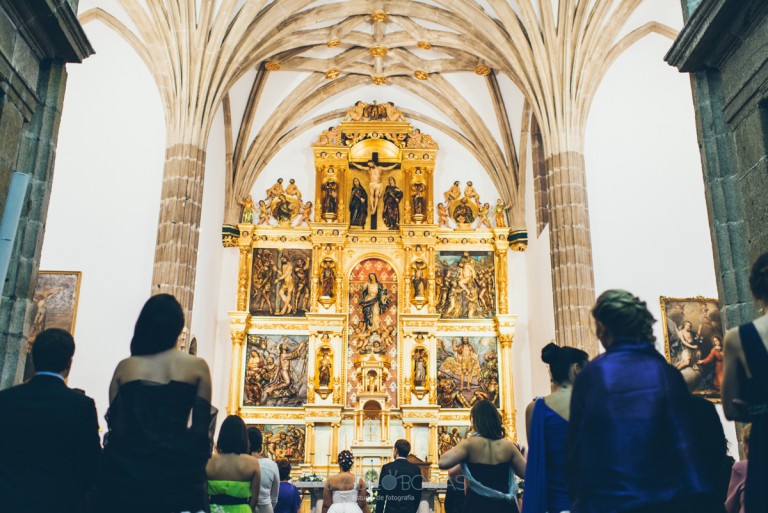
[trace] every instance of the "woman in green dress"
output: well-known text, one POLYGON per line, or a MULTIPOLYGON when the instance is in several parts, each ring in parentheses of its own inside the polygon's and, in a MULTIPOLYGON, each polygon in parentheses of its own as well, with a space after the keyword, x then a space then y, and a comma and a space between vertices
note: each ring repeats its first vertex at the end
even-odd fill
POLYGON ((206 467, 211 513, 252 513, 257 506, 261 476, 258 460, 248 454, 248 440, 246 426, 243 420, 235 415, 230 415, 223 421, 217 442, 217 451, 208 462, 206 467))

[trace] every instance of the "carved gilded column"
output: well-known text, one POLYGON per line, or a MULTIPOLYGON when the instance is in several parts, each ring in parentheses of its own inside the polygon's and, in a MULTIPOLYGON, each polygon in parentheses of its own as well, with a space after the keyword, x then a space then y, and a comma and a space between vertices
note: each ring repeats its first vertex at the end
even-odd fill
POLYGON ((252 224, 241 224, 237 226, 240 231, 240 236, 238 243, 240 250, 238 281, 237 311, 248 311, 249 297, 248 298, 250 270, 252 265, 252 239, 251 235, 254 227, 252 224))
POLYGON ((305 452, 305 459, 304 463, 310 465, 314 464, 315 442, 314 430, 315 424, 314 422, 306 422, 306 429, 305 452))
POLYGON ((249 315, 247 312, 230 312, 230 329, 232 344, 232 354, 230 374, 229 393, 227 407, 227 411, 229 415, 237 414, 239 410, 241 402, 241 398, 243 369, 243 359, 245 351, 246 333, 247 322, 249 315))
POLYGON ((437 460, 438 449, 437 426, 436 424, 430 424, 429 429, 430 429, 429 442, 429 450, 428 461, 435 463, 437 460))
POLYGON ((499 357, 501 375, 500 380, 501 406, 504 413, 503 416, 504 423, 509 431, 508 435, 515 441, 517 440, 517 433, 515 416, 516 412, 514 398, 514 382, 512 372, 512 352, 513 334, 508 333, 499 335, 500 354, 499 357))
POLYGON ((413 425, 412 423, 404 423, 403 425, 405 429, 405 439, 407 440, 413 445, 414 442, 411 437, 413 425))
POLYGON ((339 445, 339 432, 341 425, 339 422, 334 422, 330 425, 332 426, 331 449, 331 459, 329 464, 338 464, 337 458, 339 450, 338 443, 339 445))
POLYGON ((495 253, 496 265, 496 272, 497 294, 498 298, 497 309, 498 314, 508 314, 509 310, 508 301, 509 297, 508 288, 508 267, 507 254, 509 250, 508 244, 505 239, 502 249, 497 246, 495 253))

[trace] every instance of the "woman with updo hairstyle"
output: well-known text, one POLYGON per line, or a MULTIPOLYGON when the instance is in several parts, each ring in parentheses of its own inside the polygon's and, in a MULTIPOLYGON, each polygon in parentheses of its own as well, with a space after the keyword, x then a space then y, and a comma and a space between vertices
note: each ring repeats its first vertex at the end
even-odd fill
POLYGON ((624 290, 608 290, 599 296, 592 310, 598 338, 607 351, 592 360, 576 377, 571 398, 566 473, 572 513, 597 512, 669 513, 710 511, 697 505, 718 503, 715 497, 718 486, 714 474, 708 472, 706 455, 710 448, 698 442, 692 400, 682 376, 654 347, 653 325, 655 320, 644 301, 624 290))
POLYGON ((472 434, 441 456, 438 464, 441 469, 448 470, 460 464, 467 490, 464 505, 464 511, 483 513, 518 513, 516 475, 525 478, 525 460, 517 446, 507 437, 500 413, 495 405, 490 400, 479 400, 472 407, 470 414, 472 434))
POLYGON ((339 473, 329 478, 325 483, 324 488, 322 513, 370 513, 366 498, 367 492, 364 480, 354 475, 350 470, 354 464, 354 456, 349 450, 343 450, 338 455, 339 473))
POLYGON ((721 394, 725 415, 728 419, 752 423, 747 475, 745 485, 744 504, 746 513, 768 511, 768 427, 768 316, 765 311, 768 306, 768 252, 761 255, 755 262, 750 273, 749 284, 761 315, 753 321, 730 330, 726 334, 724 342, 724 367, 721 394))
POLYGON ((188 511, 195 513, 208 510, 205 467, 211 455, 213 431, 216 410, 211 407, 211 378, 207 363, 202 359, 177 350, 177 341, 184 326, 184 315, 181 305, 171 294, 157 294, 146 301, 138 317, 130 344, 131 355, 116 366, 109 389, 110 406, 106 416, 109 430, 105 437, 104 450, 94 509, 114 513, 145 511, 188 511))
POLYGON ((561 347, 552 342, 548 344, 542 349, 541 358, 544 363, 548 364, 553 386, 553 392, 545 397, 536 399, 526 408, 526 422, 528 442, 525 488, 525 499, 523 503, 523 513, 559 513, 570 509, 567 485, 565 478, 566 443, 570 413, 571 394, 576 377, 589 361, 588 355, 585 351, 571 347, 561 347))

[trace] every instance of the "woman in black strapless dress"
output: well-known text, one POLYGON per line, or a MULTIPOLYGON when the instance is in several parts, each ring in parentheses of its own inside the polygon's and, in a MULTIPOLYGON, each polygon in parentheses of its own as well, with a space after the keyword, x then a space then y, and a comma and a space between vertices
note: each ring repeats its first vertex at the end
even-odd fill
POLYGON ((768 309, 768 253, 764 253, 757 260, 753 266, 749 279, 751 291, 764 315, 751 322, 728 331, 724 343, 724 373, 721 394, 725 415, 728 419, 752 423, 744 500, 745 512, 750 513, 759 513, 768 511, 768 489, 765 485, 768 481, 768 317, 765 313, 768 309))
POLYGON ((109 430, 105 438, 102 473, 97 492, 97 505, 94 511, 101 513, 151 513, 208 512, 205 466, 211 453, 215 411, 210 405, 211 381, 209 369, 204 360, 176 350, 176 342, 184 324, 182 308, 173 296, 162 294, 151 297, 144 306, 137 321, 131 345, 132 356, 118 363, 110 387, 110 407, 106 416, 109 430))
POLYGON ((494 404, 486 400, 476 402, 471 411, 470 416, 474 433, 452 449, 444 453, 439 461, 439 468, 448 469, 458 464, 462 465, 464 478, 467 482, 467 490, 464 505, 464 511, 469 512, 496 513, 518 513, 516 494, 515 473, 523 479, 525 471, 525 460, 518 449, 511 440, 507 439, 500 415, 494 404))

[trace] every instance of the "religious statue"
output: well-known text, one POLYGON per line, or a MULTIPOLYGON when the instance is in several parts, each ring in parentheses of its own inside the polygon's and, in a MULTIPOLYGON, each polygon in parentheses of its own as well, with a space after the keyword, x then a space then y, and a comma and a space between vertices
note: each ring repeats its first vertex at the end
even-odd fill
POLYGON ((369 185, 371 192, 371 213, 375 214, 377 211, 378 202, 381 196, 381 176, 383 171, 387 171, 393 169, 399 165, 398 162, 389 166, 381 166, 372 160, 369 160, 366 166, 362 166, 353 162, 349 162, 351 166, 359 170, 368 171, 370 176, 369 185))
POLYGON ((312 202, 308 202, 303 205, 300 209, 300 214, 301 216, 298 225, 306 225, 308 226, 311 219, 312 212, 313 208, 312 202))
POLYGON ((285 193, 282 185, 283 181, 283 178, 278 178, 277 182, 271 187, 266 191, 267 198, 265 202, 270 203, 276 198, 285 193))
POLYGON ((241 223, 248 224, 252 224, 254 220, 254 211, 255 205, 251 195, 248 195, 245 200, 240 202, 243 207, 241 219, 241 223))
POLYGON ((296 278, 295 287, 293 312, 295 313, 309 310, 310 288, 310 279, 309 272, 311 265, 311 263, 303 258, 299 258, 295 260, 294 273, 296 278))
POLYGON ((277 315, 290 315, 293 311, 294 304, 293 301, 296 281, 295 268, 294 264, 285 256, 280 258, 281 267, 274 266, 274 269, 278 274, 274 283, 278 284, 283 283, 278 290, 278 296, 281 300, 283 306, 277 315))
POLYGON ((427 358, 426 349, 419 347, 414 352, 412 366, 413 364, 413 384, 415 387, 422 388, 426 386, 427 382, 427 358))
POLYGON ((329 349, 323 348, 321 351, 321 357, 319 358, 318 369, 318 378, 319 386, 325 388, 330 387, 332 378, 332 366, 333 364, 329 349))
POLYGON ((335 295, 334 293, 336 276, 335 271, 335 262, 331 259, 328 258, 323 260, 322 264, 321 283, 321 297, 333 298, 335 295))
POLYGON ((491 225, 488 216, 490 211, 490 207, 489 203, 486 203, 478 208, 478 222, 476 228, 480 229, 484 227, 491 228, 491 225))
POLYGON ((468 408, 471 406, 469 402, 457 388, 456 382, 448 376, 441 373, 436 387, 437 391, 437 399, 439 406, 446 408, 459 407, 468 408))
POLYGON ((329 127, 328 130, 323 130, 317 141, 317 145, 330 146, 341 146, 342 142, 341 140, 342 136, 339 127, 329 127))
POLYGON ((442 456, 442 454, 452 449, 453 447, 451 435, 448 432, 446 426, 438 426, 438 456, 442 456))
POLYGON ((272 200, 272 214, 279 223, 289 223, 294 215, 294 206, 289 202, 284 193, 272 200))
POLYGON ((387 310, 389 303, 388 290, 380 283, 375 273, 368 274, 368 281, 363 287, 363 294, 360 303, 363 313, 366 329, 368 333, 378 332, 380 329, 380 314, 387 310))
POLYGON ((274 309, 271 301, 274 266, 272 259, 272 253, 268 251, 259 249, 254 256, 254 263, 252 277, 252 291, 251 312, 268 312, 270 316, 274 314, 274 309))
POLYGON ((411 184, 411 206, 413 217, 419 216, 422 220, 426 213, 426 199, 425 201, 426 188, 424 183, 419 182, 411 184))
POLYGON ((258 225, 269 225, 269 221, 271 216, 271 212, 268 206, 264 200, 259 200, 259 220, 258 225))
POLYGON ((295 179, 291 178, 289 181, 289 185, 285 188, 285 193, 289 195, 293 196, 297 198, 300 204, 303 203, 302 199, 302 195, 300 191, 295 183, 295 179))
POLYGON ((363 119, 364 111, 368 105, 368 104, 362 101, 358 101, 353 108, 349 110, 343 120, 344 121, 360 121, 363 119))
POLYGON ((387 111, 386 104, 379 104, 374 100, 372 104, 365 106, 363 110, 363 120, 373 121, 380 120, 386 120, 387 116, 387 111))
POLYGON ((366 392, 375 393, 379 391, 377 376, 374 371, 370 371, 366 377, 366 392))
POLYGON ((464 196, 468 199, 474 201, 478 205, 480 205, 480 200, 479 195, 476 191, 473 185, 472 181, 468 181, 466 187, 464 191, 464 196))
POLYGON ((425 270, 427 266, 425 262, 418 260, 412 264, 412 276, 411 280, 413 295, 414 298, 423 298, 426 294, 426 287, 425 270))
POLYGON ((333 180, 326 180, 321 187, 321 211, 323 216, 330 215, 336 215, 338 212, 338 183, 333 180))
POLYGON ((437 207, 438 217, 438 227, 440 228, 442 227, 449 228, 449 214, 447 206, 442 203, 438 203, 437 207))
POLYGON ((468 337, 461 337, 459 344, 454 346, 454 351, 456 355, 456 359, 460 369, 460 382, 459 389, 469 391, 473 380, 478 377, 479 369, 479 361, 476 353, 469 341, 468 337))
POLYGON ((444 192, 445 202, 448 205, 453 201, 461 197, 460 183, 459 181, 455 181, 448 191, 444 192))
POLYGON ((498 199, 494 208, 495 220, 496 228, 503 228, 507 227, 506 218, 505 220, 504 211, 510 209, 512 205, 507 206, 503 203, 501 199, 498 199))
POLYGON ((384 196, 384 209, 382 215, 385 225, 391 230, 399 229, 400 216, 399 207, 400 201, 402 200, 403 194, 402 190, 397 186, 394 177, 388 177, 388 184, 385 189, 384 196))
POLYGON ((408 135, 406 146, 409 148, 419 148, 423 147, 422 140, 423 136, 419 129, 413 129, 408 135))
POLYGON ((470 205, 467 198, 463 197, 460 201, 459 205, 456 206, 453 213, 453 217, 457 223, 464 224, 468 224, 474 222, 474 214, 470 205))
POLYGON ((294 383, 291 374, 291 361, 299 358, 303 356, 307 346, 306 340, 297 346, 295 350, 291 351, 287 344, 283 343, 280 347, 280 353, 278 367, 278 372, 274 380, 264 390, 264 395, 280 395, 293 394, 297 391, 293 390, 294 383))
POLYGON ((352 183, 351 197, 349 205, 350 215, 350 225, 353 226, 365 227, 368 209, 368 195, 365 189, 361 184, 360 180, 355 177, 352 183))

